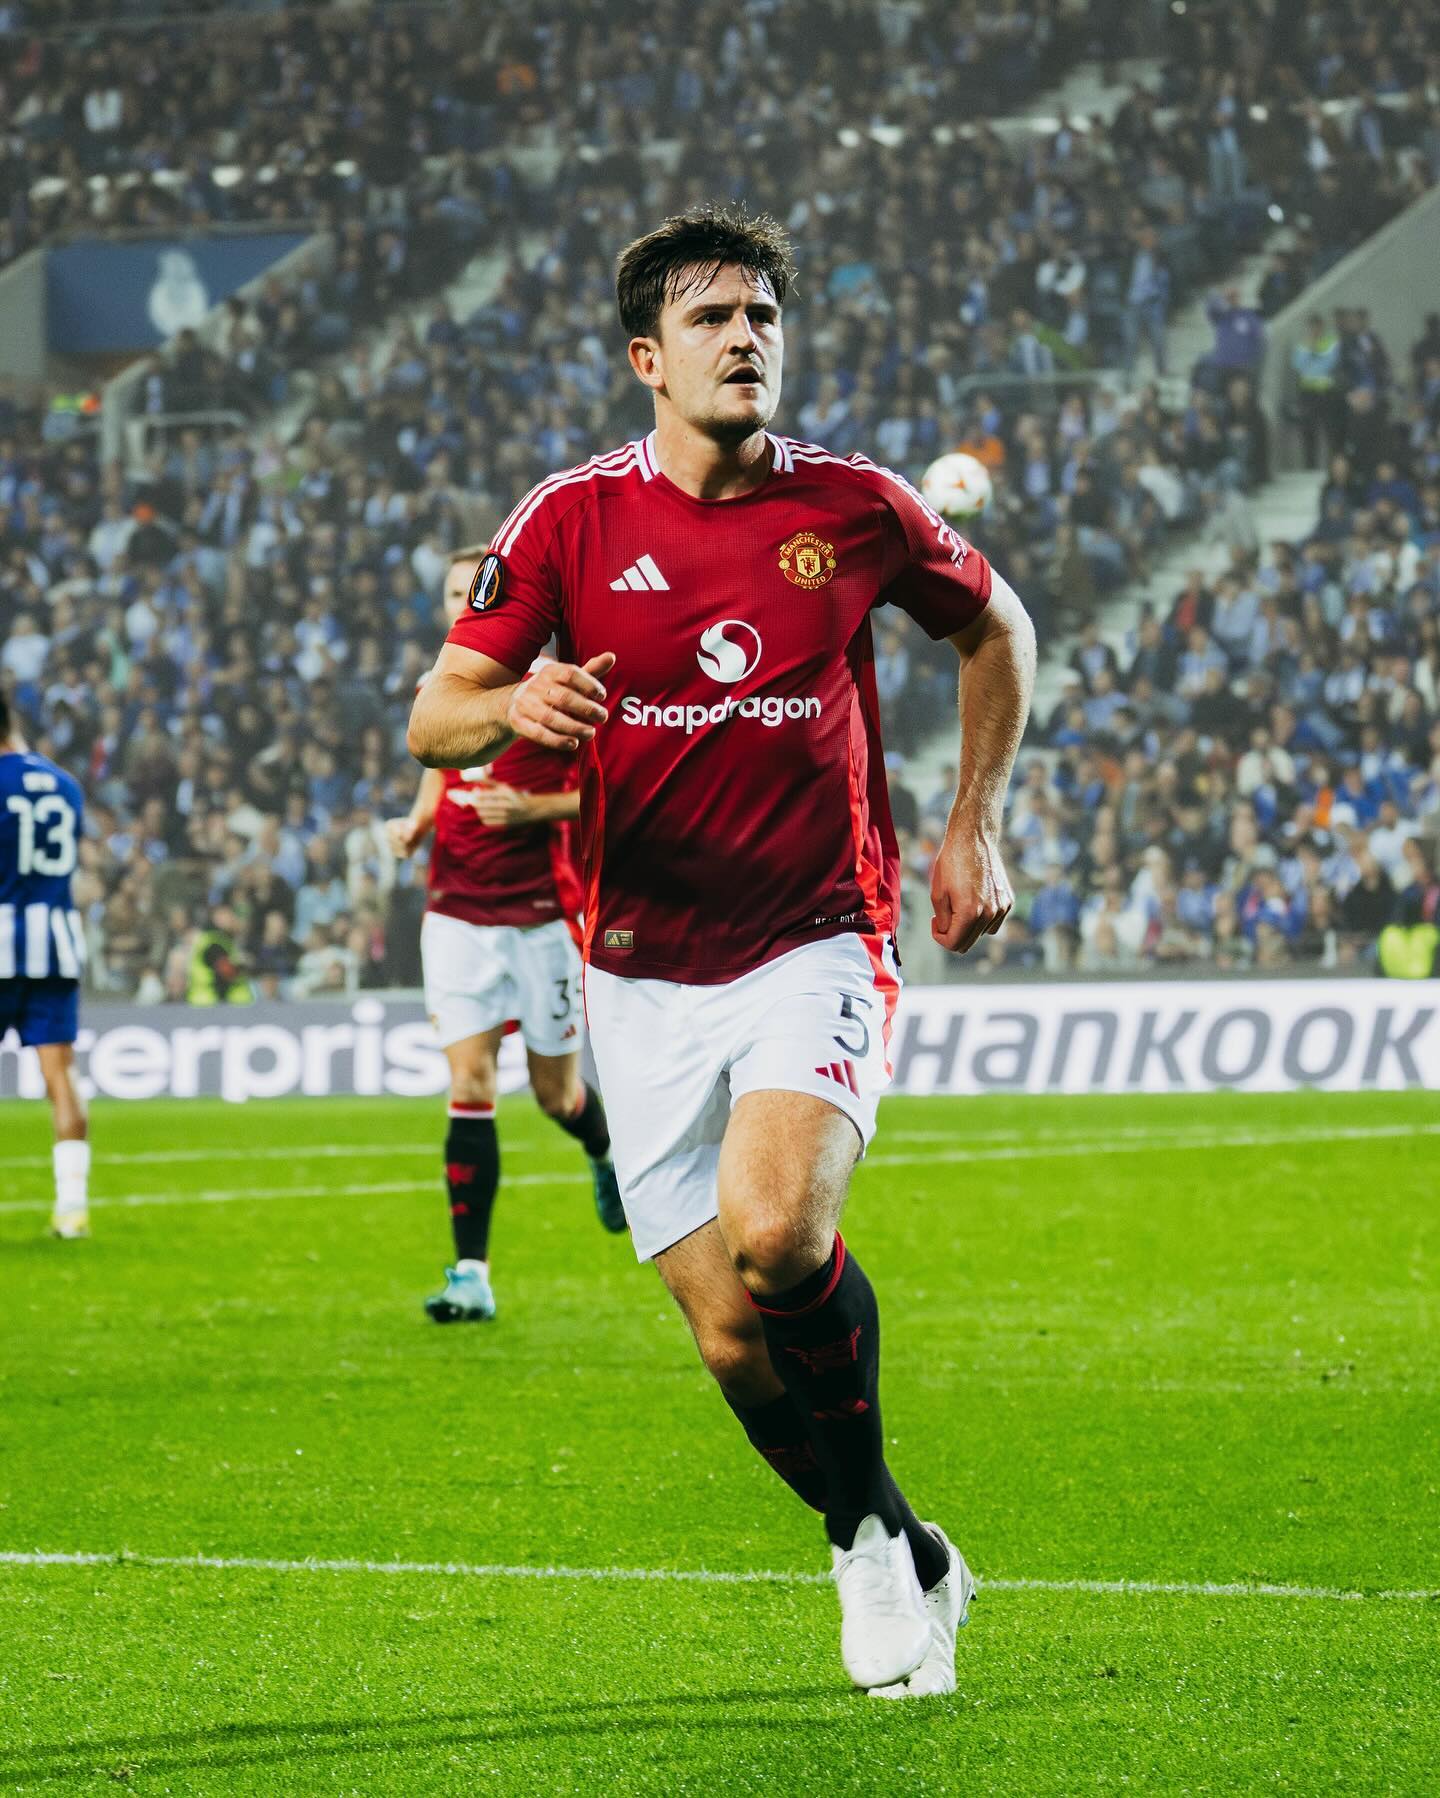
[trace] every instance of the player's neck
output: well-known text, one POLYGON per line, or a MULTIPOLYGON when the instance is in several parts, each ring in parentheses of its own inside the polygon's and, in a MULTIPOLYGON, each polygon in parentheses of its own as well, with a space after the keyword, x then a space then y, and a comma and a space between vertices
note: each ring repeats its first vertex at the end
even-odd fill
POLYGON ((11 754, 22 754, 27 752, 27 744, 17 733, 7 738, 0 739, 0 756, 11 754))
POLYGON ((660 471, 673 485, 696 499, 711 500, 738 498, 764 484, 770 474, 771 452, 766 432, 761 428, 736 445, 719 444, 667 408, 657 409, 655 452, 660 471))

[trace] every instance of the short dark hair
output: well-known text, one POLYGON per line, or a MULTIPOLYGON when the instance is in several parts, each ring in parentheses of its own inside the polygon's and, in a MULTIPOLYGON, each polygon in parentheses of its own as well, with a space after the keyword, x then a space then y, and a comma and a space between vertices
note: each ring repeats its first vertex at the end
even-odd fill
POLYGON ((629 337, 656 335, 663 306, 684 292, 706 285, 723 266, 738 265, 754 282, 764 282, 782 306, 796 271, 789 236, 777 220, 766 214, 751 215, 739 204, 707 203, 666 218, 660 226, 632 242, 621 252, 617 267, 616 296, 621 325, 629 337))
POLYGON ((11 716, 9 704, 4 692, 0 690, 0 741, 8 740, 11 730, 11 716))

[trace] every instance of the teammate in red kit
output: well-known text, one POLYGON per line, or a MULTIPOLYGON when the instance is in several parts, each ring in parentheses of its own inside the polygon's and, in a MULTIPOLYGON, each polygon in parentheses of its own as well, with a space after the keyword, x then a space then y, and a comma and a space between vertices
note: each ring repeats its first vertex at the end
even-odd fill
POLYGON ((632 370, 655 396, 653 434, 539 484, 502 525, 411 719, 410 748, 428 765, 473 764, 520 738, 576 754, 581 765, 587 1010, 627 1213, 639 1256, 654 1259, 747 1436, 793 1490, 823 1513, 842 1610, 842 1658, 856 1684, 893 1698, 953 1690, 955 1635, 974 1587, 964 1560, 936 1526, 920 1523, 886 1467, 878 1391, 878 1317, 873 1289, 836 1230, 852 1169, 873 1134, 899 985, 893 947, 899 882, 880 743, 870 612, 892 603, 959 652, 962 741, 959 788, 932 877, 935 940, 962 953, 1002 922, 1013 900, 999 851, 1003 796, 1027 716, 1035 656, 1033 629, 1012 589, 903 480, 869 462, 770 434, 784 360, 781 312, 793 269, 782 229, 723 207, 673 217, 623 253, 616 287, 632 370), (553 631, 561 661, 529 680, 519 678, 553 631))
MULTIPOLYGON (((421 944, 427 1007, 450 1063, 451 1087, 445 1161, 455 1253, 443 1290, 426 1301, 426 1311, 436 1322, 487 1321, 496 1313, 489 1267, 489 1227, 499 1179, 499 1149, 495 1120, 497 1051, 507 1023, 517 1020, 525 1038, 531 1087, 541 1108, 581 1142, 590 1158, 597 1210, 607 1230, 625 1229, 603 1104, 580 1077, 580 961, 573 937, 582 899, 566 827, 578 814, 575 757, 519 740, 490 765, 425 772, 409 815, 386 826, 393 850, 405 858, 433 831, 421 944)), ((445 606, 451 620, 463 612, 485 550, 459 550, 446 575, 445 606)))

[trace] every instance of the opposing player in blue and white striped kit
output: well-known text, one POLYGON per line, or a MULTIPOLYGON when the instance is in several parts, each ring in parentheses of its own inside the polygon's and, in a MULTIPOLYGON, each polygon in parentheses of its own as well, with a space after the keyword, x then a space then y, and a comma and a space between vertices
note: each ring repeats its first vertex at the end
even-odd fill
POLYGON ((54 1119, 55 1204, 50 1227, 56 1236, 71 1239, 88 1235, 88 1181, 90 1152, 86 1111, 74 1071, 79 989, 86 948, 80 918, 71 901, 71 877, 76 866, 83 811, 83 794, 75 779, 46 758, 28 750, 0 694, 0 1043, 13 1027, 22 1045, 36 1048, 54 1119))

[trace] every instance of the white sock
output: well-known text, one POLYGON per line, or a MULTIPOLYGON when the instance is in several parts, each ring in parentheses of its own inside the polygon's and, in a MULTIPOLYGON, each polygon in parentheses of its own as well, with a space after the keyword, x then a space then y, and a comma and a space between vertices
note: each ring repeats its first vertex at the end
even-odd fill
POLYGON ((55 1186, 55 1210, 59 1213, 85 1212, 88 1207, 88 1178, 91 1156, 90 1146, 87 1140, 68 1140, 55 1143, 53 1149, 53 1163, 55 1186))
POLYGON ((477 1273, 488 1278, 488 1260, 480 1260, 472 1258, 465 1258, 458 1261, 455 1265, 455 1271, 460 1274, 473 1274, 477 1273))

